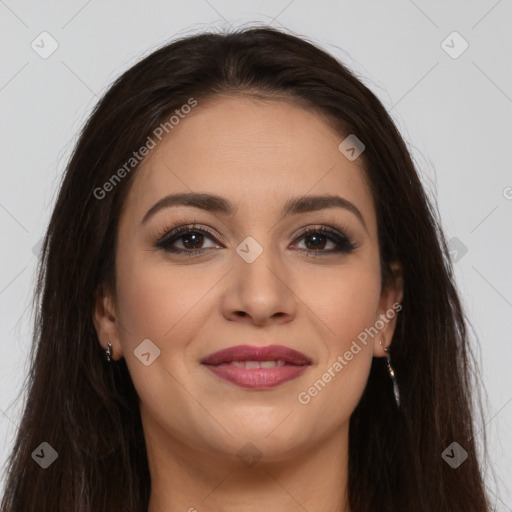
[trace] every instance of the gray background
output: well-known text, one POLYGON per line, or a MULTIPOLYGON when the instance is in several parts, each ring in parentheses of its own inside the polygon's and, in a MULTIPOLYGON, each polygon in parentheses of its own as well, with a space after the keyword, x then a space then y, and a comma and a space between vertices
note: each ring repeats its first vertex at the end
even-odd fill
MULTIPOLYGON (((489 433, 490 457, 486 475, 497 511, 512 511, 512 393, 511 360, 512 276, 509 270, 511 258, 512 181, 510 139, 512 132, 512 0, 429 2, 425 0, 359 1, 260 0, 254 1, 202 0, 171 2, 30 1, 0 0, 0 32, 1 58, 0 77, 1 139, 0 235, 2 240, 0 275, 0 325, 2 353, 0 360, 0 464, 4 464, 16 432, 22 401, 16 399, 26 371, 31 331, 30 303, 38 246, 48 221, 57 186, 79 130, 97 100, 114 78, 165 41, 204 30, 243 26, 259 22, 287 29, 313 40, 347 64, 385 104, 407 142, 428 192, 437 198, 444 227, 453 249, 457 282, 470 319, 480 343, 477 353, 488 398, 485 420, 489 433), (49 36, 39 36, 46 30, 59 45, 54 53, 43 59, 39 53, 51 49, 49 36), (469 46, 460 56, 465 40, 469 46), (463 39, 450 35, 456 30, 463 39)), ((72 351, 72 340, 63 341, 72 351)))

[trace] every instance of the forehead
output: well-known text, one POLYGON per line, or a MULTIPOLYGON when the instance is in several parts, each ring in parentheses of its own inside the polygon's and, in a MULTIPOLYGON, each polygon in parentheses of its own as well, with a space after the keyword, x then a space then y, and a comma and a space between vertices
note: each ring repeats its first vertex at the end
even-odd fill
POLYGON ((226 96, 196 106, 190 114, 186 115, 145 159, 136 175, 127 199, 126 209, 140 219, 148 208, 167 194, 183 192, 206 192, 226 197, 237 205, 237 212, 259 213, 275 207, 277 213, 288 198, 306 195, 337 194, 356 204, 370 224, 374 213, 372 200, 361 158, 350 161, 337 149, 344 137, 334 131, 320 115, 289 101, 276 100, 264 101, 250 98, 226 96))

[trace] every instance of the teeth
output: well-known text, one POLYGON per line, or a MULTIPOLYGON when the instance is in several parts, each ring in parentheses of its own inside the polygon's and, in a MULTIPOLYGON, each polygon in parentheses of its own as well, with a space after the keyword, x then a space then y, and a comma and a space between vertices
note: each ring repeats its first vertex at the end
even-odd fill
MULTIPOLYGON (((260 367, 263 368, 273 368, 277 366, 277 361, 271 360, 273 361, 261 361, 260 363, 260 367)), ((283 362, 284 364, 284 361, 283 362)))
POLYGON ((229 364, 237 367, 249 369, 268 368, 280 367, 286 364, 284 360, 271 360, 267 361, 233 361, 227 364, 229 364))

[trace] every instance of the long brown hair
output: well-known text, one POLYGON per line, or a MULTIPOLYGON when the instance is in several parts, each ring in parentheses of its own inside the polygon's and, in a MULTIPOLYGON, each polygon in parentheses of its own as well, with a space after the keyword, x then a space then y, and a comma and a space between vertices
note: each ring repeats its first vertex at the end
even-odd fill
POLYGON ((353 133, 366 144, 362 159, 376 206, 383 284, 391 277, 391 262, 399 261, 403 270, 404 296, 390 352, 401 395, 401 408, 397 410, 384 358, 374 358, 366 389, 350 420, 348 493, 352 512, 483 512, 490 511, 477 450, 472 399, 481 386, 468 339, 468 323, 454 283, 453 271, 437 210, 425 192, 404 141, 379 99, 343 64, 306 39, 271 28, 255 27, 226 33, 206 33, 180 38, 150 54, 117 79, 98 103, 84 127, 65 172, 43 244, 36 289, 37 307, 29 377, 23 416, 10 458, 1 512, 68 512, 147 511, 150 489, 150 477, 137 397, 124 358, 107 367, 91 317, 97 290, 102 285, 115 292, 115 260, 118 220, 137 165, 99 199, 97 193, 149 138, 156 128, 193 97, 200 103, 220 93, 289 98, 326 117, 342 138, 353 133), (31 455, 45 441, 59 454, 57 460, 44 470, 31 455), (469 456, 456 470, 441 455, 455 441, 469 456))

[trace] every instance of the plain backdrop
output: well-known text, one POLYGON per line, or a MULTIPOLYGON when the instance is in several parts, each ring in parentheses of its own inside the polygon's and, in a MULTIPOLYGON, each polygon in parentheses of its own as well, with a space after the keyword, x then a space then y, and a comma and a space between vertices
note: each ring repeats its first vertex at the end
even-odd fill
MULTIPOLYGON (((30 307, 40 238, 44 235, 58 185, 79 130, 97 101, 117 76, 160 45, 182 35, 265 23, 306 37, 323 47, 352 69, 383 102, 407 142, 429 195, 435 196, 454 259, 457 283, 476 334, 474 344, 488 399, 484 417, 489 436, 490 458, 486 476, 497 511, 512 511, 512 342, 512 272, 512 178, 511 155, 512 115, 512 0, 455 1, 397 0, 386 1, 282 0, 237 1, 217 0, 162 1, 41 1, 0 0, 0 131, 0 234, 2 242, 0 273, 0 331, 1 335, 0 380, 0 464, 4 464, 15 437, 23 400, 17 397, 26 374, 32 329, 30 307)), ((61 340, 72 351, 72 340, 61 340)))

